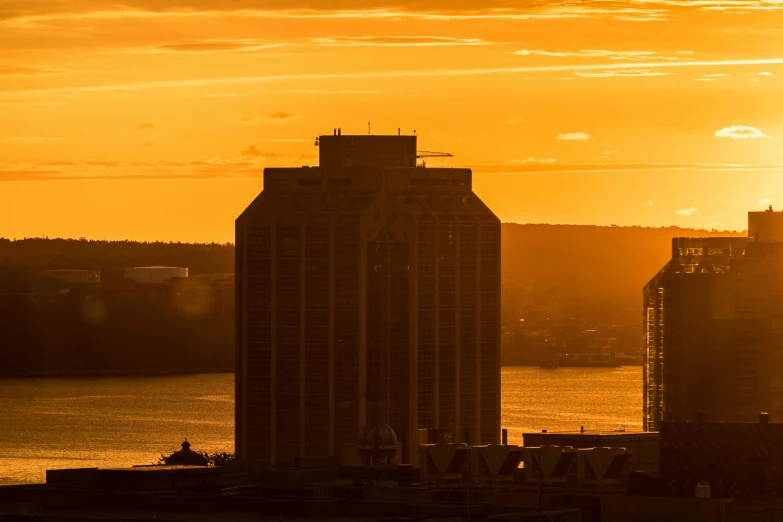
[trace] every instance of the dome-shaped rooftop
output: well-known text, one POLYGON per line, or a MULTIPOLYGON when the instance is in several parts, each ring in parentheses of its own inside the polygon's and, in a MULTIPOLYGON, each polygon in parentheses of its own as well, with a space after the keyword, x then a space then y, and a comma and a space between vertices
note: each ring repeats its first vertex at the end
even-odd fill
POLYGON ((190 444, 186 439, 182 444, 182 449, 174 453, 167 458, 164 465, 178 465, 201 466, 207 466, 208 464, 207 459, 198 452, 192 451, 190 448, 190 444))
POLYGON ((387 424, 380 420, 380 410, 376 407, 374 410, 372 418, 361 430, 357 439, 356 449, 359 457, 366 465, 375 464, 389 464, 392 458, 396 456, 397 452, 397 439, 395 431, 387 424))

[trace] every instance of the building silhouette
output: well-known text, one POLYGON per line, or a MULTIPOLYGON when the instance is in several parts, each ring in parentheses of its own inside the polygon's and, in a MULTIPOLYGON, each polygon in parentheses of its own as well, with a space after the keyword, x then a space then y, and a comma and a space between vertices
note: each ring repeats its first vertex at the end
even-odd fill
POLYGON ((472 191, 472 175, 470 169, 417 167, 416 136, 342 135, 337 129, 333 135, 319 136, 320 167, 268 168, 264 170, 264 189, 236 221, 237 352, 236 357, 236 450, 238 457, 273 464, 294 461, 297 457, 354 454, 358 433, 377 407, 383 420, 397 432, 403 462, 414 461, 419 428, 435 428, 441 440, 462 440, 467 430, 473 442, 498 443, 500 432, 499 308, 500 286, 500 222, 472 191))
POLYGON ((657 430, 661 421, 707 420, 717 422, 754 422, 760 412, 769 412, 774 422, 783 419, 783 212, 773 212, 771 208, 765 212, 749 212, 748 238, 673 238, 671 259, 645 287, 643 296, 644 390, 644 430, 657 430))

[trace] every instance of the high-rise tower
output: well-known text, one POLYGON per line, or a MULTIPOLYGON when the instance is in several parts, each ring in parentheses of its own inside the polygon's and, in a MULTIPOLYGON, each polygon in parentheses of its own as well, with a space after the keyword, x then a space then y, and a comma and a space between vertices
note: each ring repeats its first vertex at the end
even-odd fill
POLYGON ((749 237, 673 238, 672 243, 672 258, 644 288, 643 304, 644 382, 644 430, 657 430, 661 420, 683 421, 694 420, 705 414, 707 420, 718 422, 754 422, 760 412, 770 412, 774 423, 783 420, 783 212, 773 212, 771 208, 766 212, 749 212, 749 237))
POLYGON ((404 461, 417 460, 408 450, 416 444, 417 428, 437 428, 441 439, 462 441, 466 427, 473 442, 497 443, 500 432, 499 308, 500 286, 500 222, 472 191, 470 169, 417 167, 416 136, 334 135, 319 137, 320 167, 264 169, 264 189, 236 221, 237 352, 236 357, 236 450, 239 457, 274 464, 305 456, 342 455, 345 448, 353 446, 358 432, 376 407, 397 433, 404 461))

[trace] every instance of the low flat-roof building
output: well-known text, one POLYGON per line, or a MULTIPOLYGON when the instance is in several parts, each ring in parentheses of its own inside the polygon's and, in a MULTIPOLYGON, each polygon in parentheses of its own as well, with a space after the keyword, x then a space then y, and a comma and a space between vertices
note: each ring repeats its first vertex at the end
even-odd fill
POLYGON ((95 285, 100 284, 100 272, 94 270, 72 269, 52 269, 41 272, 42 276, 51 278, 67 284, 76 285, 95 285))

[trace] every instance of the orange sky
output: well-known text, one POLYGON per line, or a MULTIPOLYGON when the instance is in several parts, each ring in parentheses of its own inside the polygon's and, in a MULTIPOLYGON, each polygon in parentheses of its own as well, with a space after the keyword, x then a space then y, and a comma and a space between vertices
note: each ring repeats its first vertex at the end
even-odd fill
POLYGON ((5 0, 0 8, 0 237, 50 236, 148 240, 233 241, 233 220, 260 190, 263 166, 316 164, 314 137, 341 126, 344 133, 366 133, 369 120, 375 134, 417 131, 421 149, 452 152, 456 156, 442 165, 473 167, 475 190, 504 221, 528 222, 744 228, 746 211, 772 204, 783 208, 783 0, 529 0, 522 2, 463 0, 362 1, 284 0, 5 0))

